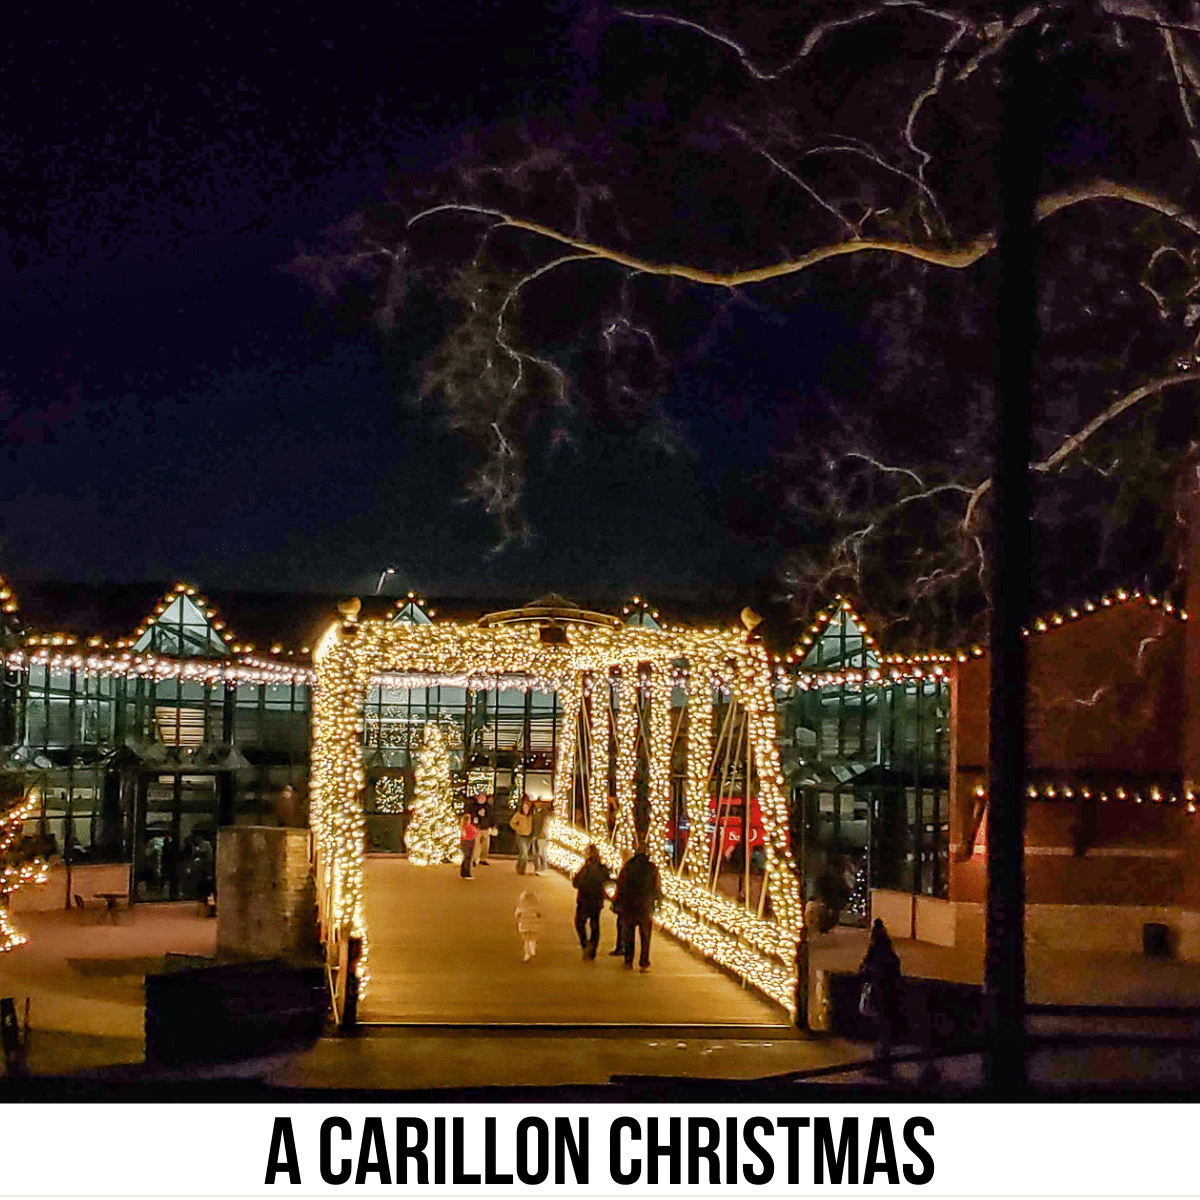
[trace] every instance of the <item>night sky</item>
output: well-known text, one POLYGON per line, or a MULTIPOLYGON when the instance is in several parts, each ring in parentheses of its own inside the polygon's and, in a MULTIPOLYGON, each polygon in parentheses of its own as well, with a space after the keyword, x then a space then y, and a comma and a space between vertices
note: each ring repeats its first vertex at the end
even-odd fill
POLYGON ((643 431, 580 427, 574 449, 533 457, 525 505, 533 542, 491 554, 499 535, 480 507, 461 498, 470 459, 436 407, 415 405, 416 357, 405 397, 392 387, 374 332, 321 309, 314 287, 286 268, 296 253, 382 191, 389 171, 418 173, 445 165, 468 132, 530 115, 566 128, 588 101, 598 18, 580 6, 408 0, 369 17, 327 5, 159 6, 151 23, 96 7, 78 21, 32 6, 6 21, 1 90, 8 119, 0 135, 7 193, 0 233, 7 335, 0 342, 0 409, 5 479, 0 570, 11 578, 89 582, 187 579, 216 588, 369 592, 386 564, 399 568, 393 588, 418 587, 431 596, 537 595, 552 588, 579 595, 749 593, 768 577, 777 551, 762 500, 772 438, 798 430, 797 387, 836 386, 848 369, 842 329, 816 307, 782 315, 747 300, 717 310, 673 375, 662 405, 679 438, 671 446, 643 431))

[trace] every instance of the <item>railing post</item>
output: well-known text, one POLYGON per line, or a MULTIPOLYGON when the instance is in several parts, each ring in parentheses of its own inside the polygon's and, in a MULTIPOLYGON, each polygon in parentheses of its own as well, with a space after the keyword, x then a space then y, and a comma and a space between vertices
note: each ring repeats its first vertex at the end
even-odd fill
POLYGON ((802 926, 796 946, 795 958, 796 970, 795 1013, 795 1023, 798 1028, 810 1029, 809 1012, 809 951, 806 928, 802 926))
POLYGON ((16 1010, 15 1001, 8 996, 0 1000, 0 1041, 2 1039, 6 1073, 10 1077, 23 1077, 27 1074, 26 1045, 28 1030, 28 999, 26 1002, 25 1019, 25 1028, 22 1029, 16 1010))
POLYGON ((352 1032, 357 1023, 357 1013, 359 993, 359 982, 357 971, 362 951, 362 937, 349 934, 348 930, 342 930, 338 942, 337 1008, 340 1015, 340 1028, 343 1033, 352 1032))

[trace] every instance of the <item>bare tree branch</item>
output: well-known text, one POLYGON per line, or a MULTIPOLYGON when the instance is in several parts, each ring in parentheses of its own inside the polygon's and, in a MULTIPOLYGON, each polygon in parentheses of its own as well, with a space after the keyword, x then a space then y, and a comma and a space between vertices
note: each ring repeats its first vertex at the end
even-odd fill
MULTIPOLYGON (((1041 461, 1030 464, 1030 470, 1039 473, 1047 473, 1060 464, 1105 425, 1142 400, 1172 386, 1183 383, 1200 381, 1200 376, 1192 372, 1180 372, 1154 380, 1135 389, 1112 403, 1078 432, 1066 438, 1054 452, 1041 461)), ((993 479, 989 476, 969 492, 970 497, 961 527, 965 530, 970 527, 978 503, 992 487, 993 479)))
MULTIPOLYGON (((736 288, 800 273, 818 264, 845 255, 872 251, 902 256, 953 269, 967 269, 995 249, 996 238, 993 232, 984 233, 962 248, 942 248, 889 239, 857 239, 825 245, 788 260, 724 273, 683 263, 657 263, 611 247, 577 238, 545 224, 524 219, 499 209, 459 202, 447 202, 421 210, 407 220, 408 227, 436 214, 447 212, 472 213, 494 218, 498 226, 523 230, 583 252, 581 256, 610 262, 650 275, 679 278, 710 286, 736 288)), ((1159 213, 1200 237, 1200 220, 1175 201, 1138 186, 1100 179, 1051 193, 1037 202, 1036 220, 1040 222, 1074 205, 1105 199, 1120 200, 1159 213)))

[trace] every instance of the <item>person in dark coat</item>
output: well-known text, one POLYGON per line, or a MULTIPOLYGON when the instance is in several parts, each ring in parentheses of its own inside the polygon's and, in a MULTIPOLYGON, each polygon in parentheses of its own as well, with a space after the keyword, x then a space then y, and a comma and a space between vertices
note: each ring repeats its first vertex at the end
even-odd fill
MULTIPOLYGON (((899 1026, 901 965, 882 920, 877 918, 873 923, 867 951, 859 967, 859 973, 862 983, 860 1010, 863 1015, 874 1019, 877 1027, 876 1059, 883 1060, 890 1056, 894 1039, 899 1026)), ((881 1061, 879 1072, 885 1075, 890 1074, 890 1067, 881 1061)))
POLYGON ((632 968, 636 931, 640 938, 639 966, 641 971, 648 971, 650 964, 650 943, 652 927, 652 913, 661 900, 661 884, 658 868, 650 859, 643 844, 624 865, 618 877, 614 905, 618 910, 619 940, 624 952, 624 960, 626 968, 632 968))
POLYGON ((605 896, 605 886, 610 878, 610 872, 601 860, 599 850, 595 844, 589 844, 586 851, 584 863, 574 876, 572 882, 577 891, 576 907, 574 924, 584 958, 588 960, 595 960, 600 934, 600 916, 605 896))

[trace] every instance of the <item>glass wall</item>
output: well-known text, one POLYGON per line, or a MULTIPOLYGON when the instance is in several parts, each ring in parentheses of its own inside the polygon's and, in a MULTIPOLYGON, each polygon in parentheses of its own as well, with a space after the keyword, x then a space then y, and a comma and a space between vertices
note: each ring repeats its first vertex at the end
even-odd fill
POLYGON ((8 770, 22 793, 36 791, 41 804, 26 823, 25 836, 37 840, 43 852, 75 862, 135 862, 142 899, 183 898, 196 890, 220 823, 274 823, 283 818, 278 800, 288 786, 300 795, 288 822, 304 822, 303 799, 308 777, 310 690, 303 685, 232 685, 172 679, 157 680, 54 670, 35 663, 6 683, 7 713, 19 749, 9 757, 8 770))
POLYGON ((496 848, 503 853, 507 846, 507 818, 524 793, 546 801, 552 798, 560 713, 557 694, 513 688, 472 691, 452 686, 409 688, 373 686, 367 696, 364 727, 364 751, 368 777, 367 808, 368 845, 375 851, 402 851, 403 833, 413 796, 414 767, 427 722, 439 721, 448 740, 455 791, 462 800, 481 791, 491 795, 500 832, 496 848))
POLYGON ((843 910, 845 922, 865 920, 869 886, 944 897, 949 893, 949 683, 937 677, 871 687, 835 685, 796 692, 780 702, 779 713, 782 739, 794 797, 793 839, 798 857, 803 863, 807 898, 816 898, 822 889, 836 890, 839 876, 850 898, 843 910))

